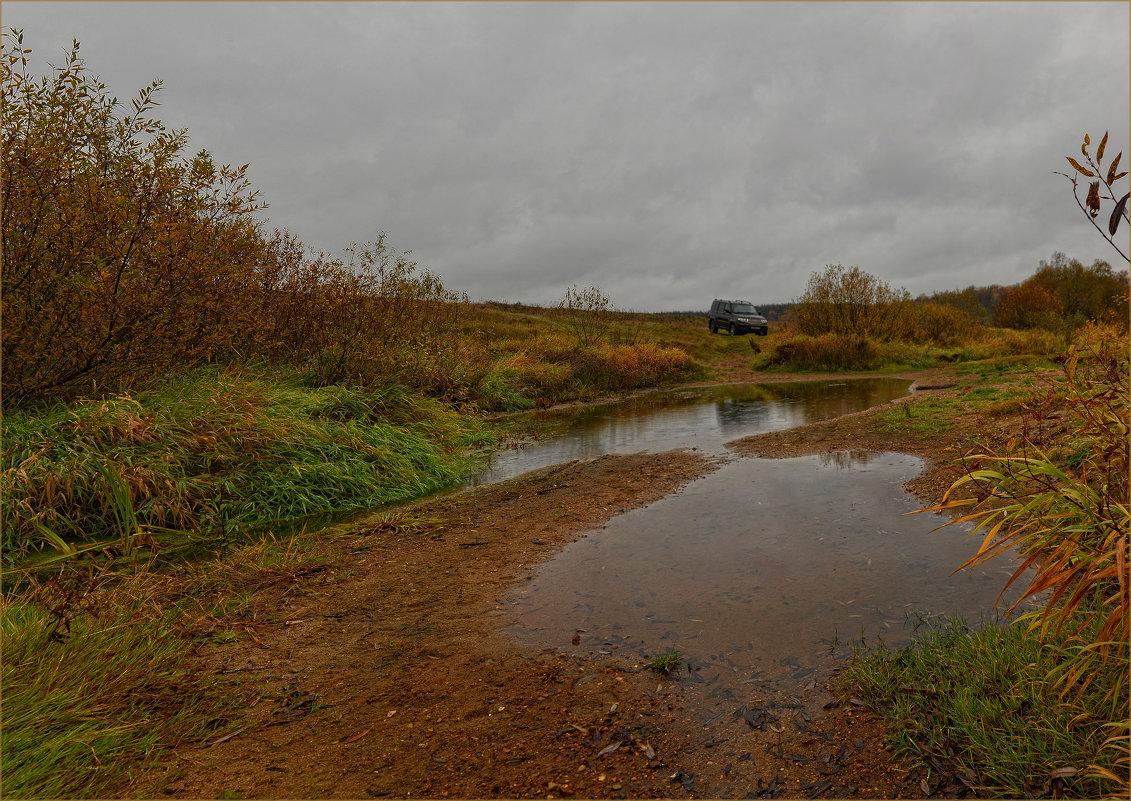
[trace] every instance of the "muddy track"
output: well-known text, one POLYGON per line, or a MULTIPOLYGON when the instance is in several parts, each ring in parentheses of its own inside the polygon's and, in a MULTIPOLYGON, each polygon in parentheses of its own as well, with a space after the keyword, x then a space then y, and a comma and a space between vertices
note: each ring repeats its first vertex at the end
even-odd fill
MULTIPOLYGON (((631 655, 587 656, 519 648, 499 630, 513 622, 505 600, 509 591, 556 550, 627 509, 647 505, 714 469, 714 463, 689 451, 609 457, 544 469, 515 480, 418 504, 407 512, 419 524, 409 533, 382 524, 323 541, 333 564, 277 597, 264 597, 250 634, 233 642, 200 647, 200 658, 232 694, 232 708, 207 741, 188 743, 165 756, 130 789, 137 796, 278 798, 457 797, 914 797, 921 793, 889 762, 880 727, 856 704, 831 702, 815 716, 781 699, 755 698, 708 723, 686 712, 680 683, 662 680, 631 655)), ((949 481, 953 442, 896 440, 879 432, 869 414, 858 414, 732 443, 735 453, 784 456, 857 449, 902 451, 922 456, 929 467, 910 487, 927 501, 936 500, 949 481)), ((942 383, 937 372, 916 376, 923 383, 942 383)))

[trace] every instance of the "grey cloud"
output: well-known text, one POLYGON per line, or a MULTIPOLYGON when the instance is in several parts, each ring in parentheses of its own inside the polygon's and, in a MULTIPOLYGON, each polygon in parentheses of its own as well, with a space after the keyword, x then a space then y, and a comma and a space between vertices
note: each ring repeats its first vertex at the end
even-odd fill
POLYGON ((4 24, 21 26, 38 52, 56 51, 76 35, 91 66, 122 97, 159 75, 165 79, 163 119, 190 128, 193 148, 208 147, 221 161, 251 162, 251 176, 272 206, 265 214, 317 249, 332 251, 380 232, 472 297, 553 303, 568 284, 598 282, 620 304, 643 310, 703 306, 714 295, 744 294, 761 302, 790 300, 825 263, 855 264, 914 293, 1023 278, 1058 248, 1086 261, 1114 256, 1078 213, 1065 180, 1053 175, 1087 131, 1127 142, 1128 98, 1128 59, 1128 8, 1107 3, 535 3, 160 3, 5 3, 4 24))

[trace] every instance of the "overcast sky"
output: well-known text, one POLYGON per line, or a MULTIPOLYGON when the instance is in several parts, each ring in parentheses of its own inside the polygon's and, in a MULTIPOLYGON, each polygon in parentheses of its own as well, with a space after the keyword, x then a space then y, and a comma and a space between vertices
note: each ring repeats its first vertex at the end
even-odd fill
POLYGON ((1095 142, 1110 129, 1109 153, 1127 149, 1129 117, 1129 3, 271 3, 3 2, 2 25, 22 29, 43 73, 77 37, 88 66, 123 101, 154 78, 162 79, 160 119, 190 132, 190 152, 206 147, 220 162, 251 163, 250 177, 270 206, 262 216, 297 235, 312 248, 333 253, 379 233, 473 299, 553 304, 570 284, 599 284, 620 308, 642 311, 706 309, 714 296, 786 303, 802 294, 810 274, 830 263, 857 266, 915 294, 979 284, 1019 282, 1058 249, 1089 264, 1098 257, 1125 266, 1078 211, 1061 171, 1088 131, 1095 142))

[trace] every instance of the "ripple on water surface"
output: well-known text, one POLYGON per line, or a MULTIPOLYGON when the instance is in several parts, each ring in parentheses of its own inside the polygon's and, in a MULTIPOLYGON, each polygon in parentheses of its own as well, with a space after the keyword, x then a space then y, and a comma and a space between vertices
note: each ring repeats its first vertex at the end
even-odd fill
POLYGON ((901 484, 923 469, 920 458, 894 453, 839 454, 788 459, 743 459, 730 464, 647 508, 630 511, 568 546, 541 567, 511 598, 520 624, 509 630, 520 642, 583 652, 610 652, 614 645, 627 658, 677 648, 697 665, 718 668, 720 690, 759 680, 798 679, 833 663, 832 643, 880 636, 891 645, 907 642, 918 616, 965 615, 973 624, 992 613, 997 596, 1015 566, 1005 557, 972 571, 952 572, 977 550, 977 542, 968 538, 970 527, 955 525, 935 531, 946 520, 934 514, 906 515, 923 507, 901 484))

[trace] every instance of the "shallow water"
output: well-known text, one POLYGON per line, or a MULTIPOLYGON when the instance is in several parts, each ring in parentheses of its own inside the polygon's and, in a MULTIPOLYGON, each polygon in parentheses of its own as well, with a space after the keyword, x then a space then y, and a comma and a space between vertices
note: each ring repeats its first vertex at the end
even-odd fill
POLYGON ((923 468, 920 458, 894 453, 840 454, 777 460, 750 458, 735 461, 653 505, 628 512, 563 549, 509 598, 519 621, 509 632, 522 643, 582 653, 616 653, 631 659, 676 648, 689 658, 715 697, 741 697, 754 683, 780 686, 830 667, 850 640, 903 644, 925 617, 959 614, 976 623, 989 612, 1013 569, 1005 558, 973 571, 953 572, 978 548, 959 524, 935 531, 946 520, 934 514, 906 514, 922 507, 901 485, 923 468))
POLYGON ((734 439, 770 431, 780 430, 865 409, 906 395, 911 382, 890 377, 836 381, 812 381, 769 384, 730 385, 647 394, 613 404, 526 414, 515 419, 515 425, 538 436, 538 442, 494 453, 488 466, 469 479, 470 484, 490 483, 508 479, 528 471, 573 460, 644 451, 656 453, 686 447, 709 453, 724 453, 723 444, 734 439))

